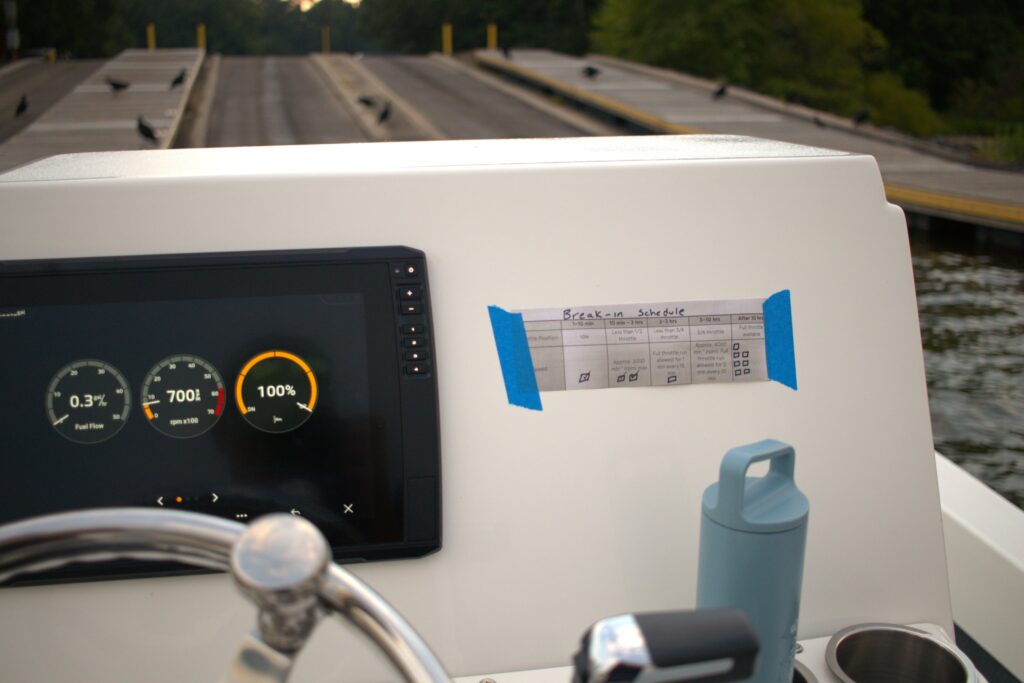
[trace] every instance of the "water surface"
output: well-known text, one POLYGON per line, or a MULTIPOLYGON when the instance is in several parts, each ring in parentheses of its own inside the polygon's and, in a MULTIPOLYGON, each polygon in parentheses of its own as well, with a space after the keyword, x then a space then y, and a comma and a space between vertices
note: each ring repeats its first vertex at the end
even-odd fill
POLYGON ((911 232, 912 250, 935 447, 1019 507, 1024 508, 1024 252, 1020 247, 950 240, 934 232, 911 232))

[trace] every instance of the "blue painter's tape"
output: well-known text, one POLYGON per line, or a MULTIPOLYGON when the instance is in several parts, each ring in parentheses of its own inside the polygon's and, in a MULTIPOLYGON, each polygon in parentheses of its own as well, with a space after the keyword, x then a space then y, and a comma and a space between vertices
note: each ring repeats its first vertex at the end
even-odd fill
POLYGON ((786 289, 778 292, 765 299, 762 307, 765 329, 765 347, 769 379, 783 384, 795 390, 797 387, 790 290, 786 289))
POLYGON ((518 313, 512 313, 493 305, 488 307, 492 329, 497 349, 508 400, 510 404, 538 411, 542 410, 542 406, 522 315, 518 313))

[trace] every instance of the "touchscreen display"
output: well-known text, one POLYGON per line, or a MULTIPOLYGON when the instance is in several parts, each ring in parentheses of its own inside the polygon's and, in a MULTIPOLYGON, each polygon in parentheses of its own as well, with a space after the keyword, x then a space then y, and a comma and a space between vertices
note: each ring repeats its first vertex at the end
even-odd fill
POLYGON ((347 251, 332 264, 330 253, 266 262, 253 258, 219 262, 215 256, 144 264, 121 263, 82 269, 52 267, 5 278, 0 308, 0 355, 10 361, 0 392, 3 432, 0 522, 55 512, 110 506, 150 506, 206 512, 242 522, 268 512, 287 512, 309 518, 325 533, 335 550, 358 548, 364 560, 370 545, 402 543, 406 487, 402 424, 401 315, 394 276, 410 260, 360 259, 347 251))

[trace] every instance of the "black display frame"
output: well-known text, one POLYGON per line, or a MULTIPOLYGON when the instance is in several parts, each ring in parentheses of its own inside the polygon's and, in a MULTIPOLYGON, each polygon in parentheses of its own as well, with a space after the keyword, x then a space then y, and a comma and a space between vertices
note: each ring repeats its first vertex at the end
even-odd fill
MULTIPOLYGON (((0 261, 0 312, 28 303, 88 304, 88 287, 75 287, 76 278, 101 276, 118 282, 162 281, 158 297, 174 290, 175 279, 198 273, 236 283, 225 293, 241 295, 253 278, 229 278, 240 272, 255 273, 268 269, 300 273, 326 269, 338 272, 340 278, 361 282, 368 306, 366 336, 373 451, 390 460, 388 481, 382 483, 400 503, 398 534, 384 541, 364 543, 340 542, 328 536, 336 561, 355 562, 421 557, 441 548, 440 426, 436 376, 436 347, 432 321, 425 255, 422 251, 404 246, 367 247, 249 252, 224 252, 11 261, 0 261), (386 268, 386 277, 357 278, 363 267, 386 268)), ((20 583, 31 583, 174 575, 199 571, 181 565, 126 561, 72 565, 23 579, 20 583)), ((45 496, 46 482, 29 482, 45 496)), ((15 457, 0 444, 0 459, 15 457)))

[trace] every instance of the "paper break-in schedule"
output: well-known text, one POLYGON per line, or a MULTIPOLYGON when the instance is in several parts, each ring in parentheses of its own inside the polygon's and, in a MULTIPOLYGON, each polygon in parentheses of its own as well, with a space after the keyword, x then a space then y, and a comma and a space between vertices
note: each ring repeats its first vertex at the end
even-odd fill
POLYGON ((538 388, 542 392, 548 391, 678 385, 704 383, 768 380, 765 356, 765 334, 761 299, 535 309, 521 311, 538 388))

